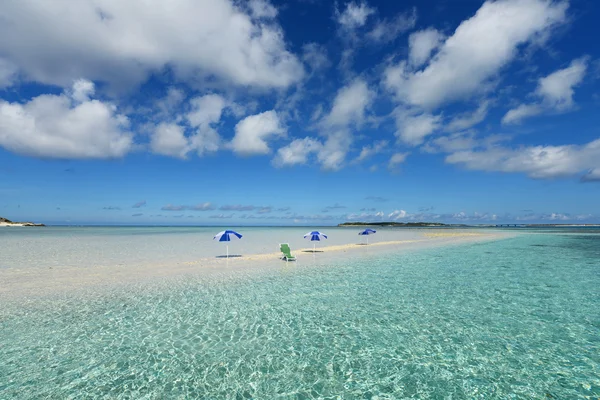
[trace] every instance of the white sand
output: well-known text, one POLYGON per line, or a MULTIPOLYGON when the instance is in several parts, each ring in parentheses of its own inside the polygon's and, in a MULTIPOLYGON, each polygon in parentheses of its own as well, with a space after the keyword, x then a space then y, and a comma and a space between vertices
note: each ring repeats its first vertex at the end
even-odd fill
MULTIPOLYGON (((238 271, 263 271, 288 265, 280 257, 278 242, 288 242, 298 261, 292 262, 295 267, 318 265, 333 265, 343 263, 345 259, 353 259, 359 257, 373 257, 386 253, 411 250, 477 241, 494 240, 507 236, 498 232, 478 230, 378 230, 377 235, 369 236, 369 245, 364 244, 365 239, 357 235, 357 229, 329 229, 329 240, 317 243, 317 252, 313 253, 311 242, 303 240, 300 233, 307 229, 294 228, 278 229, 253 230, 242 240, 230 243, 230 258, 223 258, 225 251, 223 244, 205 240, 193 246, 188 245, 186 254, 165 254, 161 251, 162 258, 156 253, 145 254, 141 242, 127 236, 115 238, 114 246, 121 246, 99 256, 91 252, 86 263, 68 252, 76 252, 81 243, 70 240, 60 241, 63 250, 52 260, 47 259, 51 251, 41 245, 29 243, 30 248, 37 248, 37 258, 14 251, 13 257, 21 257, 16 267, 6 267, 0 269, 0 299, 28 298, 109 285, 126 285, 191 275, 208 276, 212 274, 234 273, 238 271), (120 256, 136 254, 136 260, 124 263, 114 263, 114 253, 120 256), (78 261, 69 265, 72 260, 78 261), (253 253, 250 248, 256 249, 253 253)), ((174 239, 145 237, 143 243, 150 241, 150 246, 156 246, 153 240, 169 241, 174 239)), ((0 267, 4 261, 7 266, 11 256, 5 252, 0 260, 0 267)), ((177 248, 176 244, 184 240, 184 236, 170 244, 177 248)), ((193 234, 194 242, 199 238, 193 234)))

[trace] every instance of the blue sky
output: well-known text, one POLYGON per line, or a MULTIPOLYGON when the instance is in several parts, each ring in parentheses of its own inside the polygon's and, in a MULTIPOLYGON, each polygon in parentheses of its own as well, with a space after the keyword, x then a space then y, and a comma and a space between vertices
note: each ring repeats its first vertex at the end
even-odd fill
POLYGON ((60 1, 25 0, 2 5, 0 18, 0 215, 11 219, 63 224, 317 225, 353 221, 435 221, 453 223, 600 223, 600 49, 597 44, 600 4, 592 0, 401 1, 387 2, 178 0, 173 2, 100 0, 60 1))

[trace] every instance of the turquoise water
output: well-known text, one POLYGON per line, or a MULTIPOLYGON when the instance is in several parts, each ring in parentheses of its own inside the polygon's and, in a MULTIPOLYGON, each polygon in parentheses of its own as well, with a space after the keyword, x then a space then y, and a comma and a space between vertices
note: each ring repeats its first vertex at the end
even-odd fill
POLYGON ((333 265, 299 266, 289 265, 262 273, 236 273, 212 278, 190 277, 95 293, 57 296, 33 307, 6 304, 0 320, 0 399, 87 399, 302 398, 391 398, 549 398, 562 399, 600 397, 600 234, 528 234, 500 241, 424 250, 417 252, 358 259, 333 265))

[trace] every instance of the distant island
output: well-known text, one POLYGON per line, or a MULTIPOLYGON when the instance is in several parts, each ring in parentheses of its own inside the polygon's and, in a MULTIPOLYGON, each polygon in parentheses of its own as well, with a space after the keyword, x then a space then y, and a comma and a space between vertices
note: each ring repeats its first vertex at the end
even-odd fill
POLYGON ((0 227, 5 226, 15 227, 28 226, 45 226, 44 224, 40 224, 31 222, 14 222, 5 218, 1 217, 0 218, 0 227))
POLYGON ((400 222, 345 222, 337 225, 340 227, 365 226, 395 227, 465 227, 468 225, 460 224, 447 224, 435 222, 406 222, 408 223, 400 222))
POLYGON ((392 227, 460 227, 483 228, 530 228, 567 227, 600 227, 600 224, 519 224, 514 223, 506 224, 477 224, 473 225, 461 224, 449 224, 434 222, 409 222, 405 223, 401 222, 345 222, 337 225, 338 227, 369 226, 392 227))

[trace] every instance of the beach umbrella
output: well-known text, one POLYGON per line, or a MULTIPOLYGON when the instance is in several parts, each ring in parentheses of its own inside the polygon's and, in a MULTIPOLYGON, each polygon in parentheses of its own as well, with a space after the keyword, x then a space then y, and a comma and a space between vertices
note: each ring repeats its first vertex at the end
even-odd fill
MULTIPOLYGON (((219 242, 229 242, 233 239, 241 239, 242 235, 232 230, 226 230, 220 232, 213 237, 213 240, 218 239, 219 242)), ((228 257, 228 243, 227 245, 227 259, 228 257)))
POLYGON ((365 229, 365 230, 358 233, 359 235, 363 235, 367 236, 367 245, 368 243, 368 235, 375 234, 376 232, 377 231, 369 228, 367 229, 365 229))
MULTIPOLYGON (((322 239, 322 238, 327 239, 327 235, 324 234, 318 231, 312 231, 304 235, 304 238, 314 242, 323 240, 322 239)), ((316 243, 313 243, 313 254, 315 251, 316 247, 316 243)))

